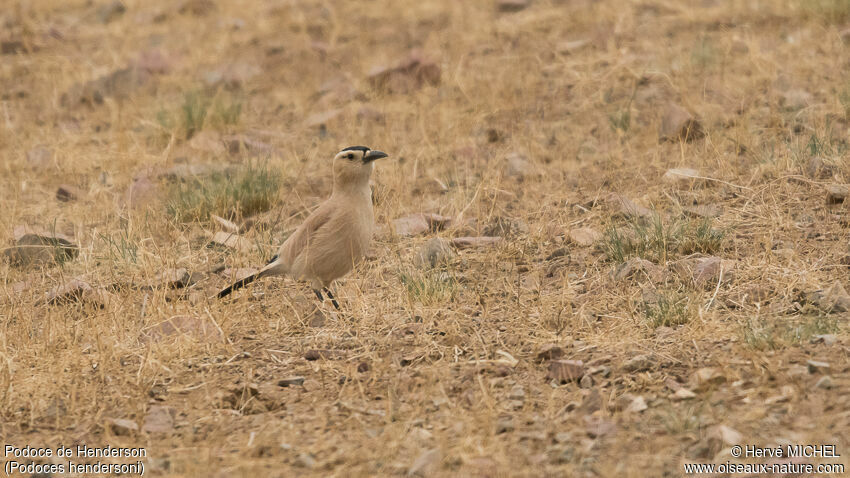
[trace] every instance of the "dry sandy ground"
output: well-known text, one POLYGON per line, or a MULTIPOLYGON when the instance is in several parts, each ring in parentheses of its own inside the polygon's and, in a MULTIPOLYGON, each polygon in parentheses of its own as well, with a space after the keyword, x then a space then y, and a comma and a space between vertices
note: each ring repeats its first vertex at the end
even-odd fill
POLYGON ((842 457, 796 462, 849 464, 850 401, 847 190, 850 107, 850 6, 846 0, 731 0, 333 1, 11 1, 0 12, 0 241, 0 441, 11 445, 145 447, 147 476, 682 476, 685 463, 727 463, 733 445, 830 444, 842 457), (316 309, 310 289, 286 279, 263 280, 225 302, 208 298, 241 269, 259 265, 330 190, 330 159, 337 150, 358 143, 389 152, 373 176, 378 232, 370 256, 336 288, 344 310, 316 309), (415 259, 426 240, 483 236, 502 239, 441 250, 446 260, 432 270, 415 259), (209 246, 221 226, 210 211, 243 226, 229 246, 209 246), (59 233, 75 245, 58 265, 42 244, 59 233), (415 213, 437 214, 428 225, 394 221, 415 213), (75 290, 50 302, 45 293, 62 284, 75 290), (174 267, 187 269, 173 280, 156 275, 174 267), (218 199, 242 192, 236 206, 218 199), (21 262, 33 252, 47 262, 21 262))

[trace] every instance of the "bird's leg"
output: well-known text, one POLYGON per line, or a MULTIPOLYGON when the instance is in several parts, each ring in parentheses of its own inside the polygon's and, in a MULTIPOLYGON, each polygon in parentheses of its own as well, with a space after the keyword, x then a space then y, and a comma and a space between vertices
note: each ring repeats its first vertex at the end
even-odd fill
POLYGON ((333 305, 334 305, 337 310, 341 310, 339 305, 329 288, 325 287, 324 290, 327 295, 331 300, 333 305))
POLYGON ((322 295, 321 291, 318 289, 313 289, 313 291, 317 297, 321 304, 322 303, 324 302, 324 298, 322 295))

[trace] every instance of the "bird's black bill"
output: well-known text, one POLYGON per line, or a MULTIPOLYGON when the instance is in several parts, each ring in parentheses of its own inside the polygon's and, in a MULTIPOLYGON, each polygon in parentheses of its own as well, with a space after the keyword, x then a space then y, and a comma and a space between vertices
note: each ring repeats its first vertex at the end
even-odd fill
POLYGON ((376 150, 371 150, 365 154, 363 158, 363 162, 366 163, 379 159, 389 157, 386 153, 376 150))

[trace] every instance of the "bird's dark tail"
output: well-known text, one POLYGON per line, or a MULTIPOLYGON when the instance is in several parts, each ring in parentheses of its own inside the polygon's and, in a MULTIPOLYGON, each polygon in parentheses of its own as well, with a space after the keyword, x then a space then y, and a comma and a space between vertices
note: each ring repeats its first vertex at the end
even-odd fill
POLYGON ((218 298, 223 298, 227 296, 234 291, 243 287, 249 284, 259 277, 261 273, 255 273, 244 278, 236 282, 219 292, 217 295, 218 298))

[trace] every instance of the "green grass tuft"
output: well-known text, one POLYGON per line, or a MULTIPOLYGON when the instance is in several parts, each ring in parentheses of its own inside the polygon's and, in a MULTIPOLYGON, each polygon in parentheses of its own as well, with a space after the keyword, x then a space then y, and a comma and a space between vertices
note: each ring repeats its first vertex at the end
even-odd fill
POLYGON ((442 303, 449 302, 454 300, 458 289, 458 284, 455 278, 449 273, 445 271, 435 270, 421 271, 409 270, 400 272, 400 279, 406 290, 409 298, 412 301, 421 303, 425 305, 434 305, 442 303))
POLYGON ((235 171, 217 172, 209 175, 171 184, 168 191, 166 205, 168 214, 179 222, 205 221, 213 214, 228 218, 249 216, 271 209, 278 194, 281 184, 280 176, 264 164, 262 165, 251 165, 235 171))
POLYGON ((643 314, 649 324, 655 328, 663 326, 671 327, 685 324, 691 321, 693 313, 690 298, 678 291, 664 291, 659 293, 657 297, 650 301, 644 301, 643 306, 643 314))
POLYGON ((632 257, 640 257, 656 263, 664 263, 676 256, 699 252, 712 255, 723 248, 724 231, 712 228, 711 221, 707 219, 695 220, 676 219, 666 222, 656 213, 650 220, 631 219, 622 227, 613 224, 609 226, 601 243, 602 248, 610 260, 621 263, 632 257))

